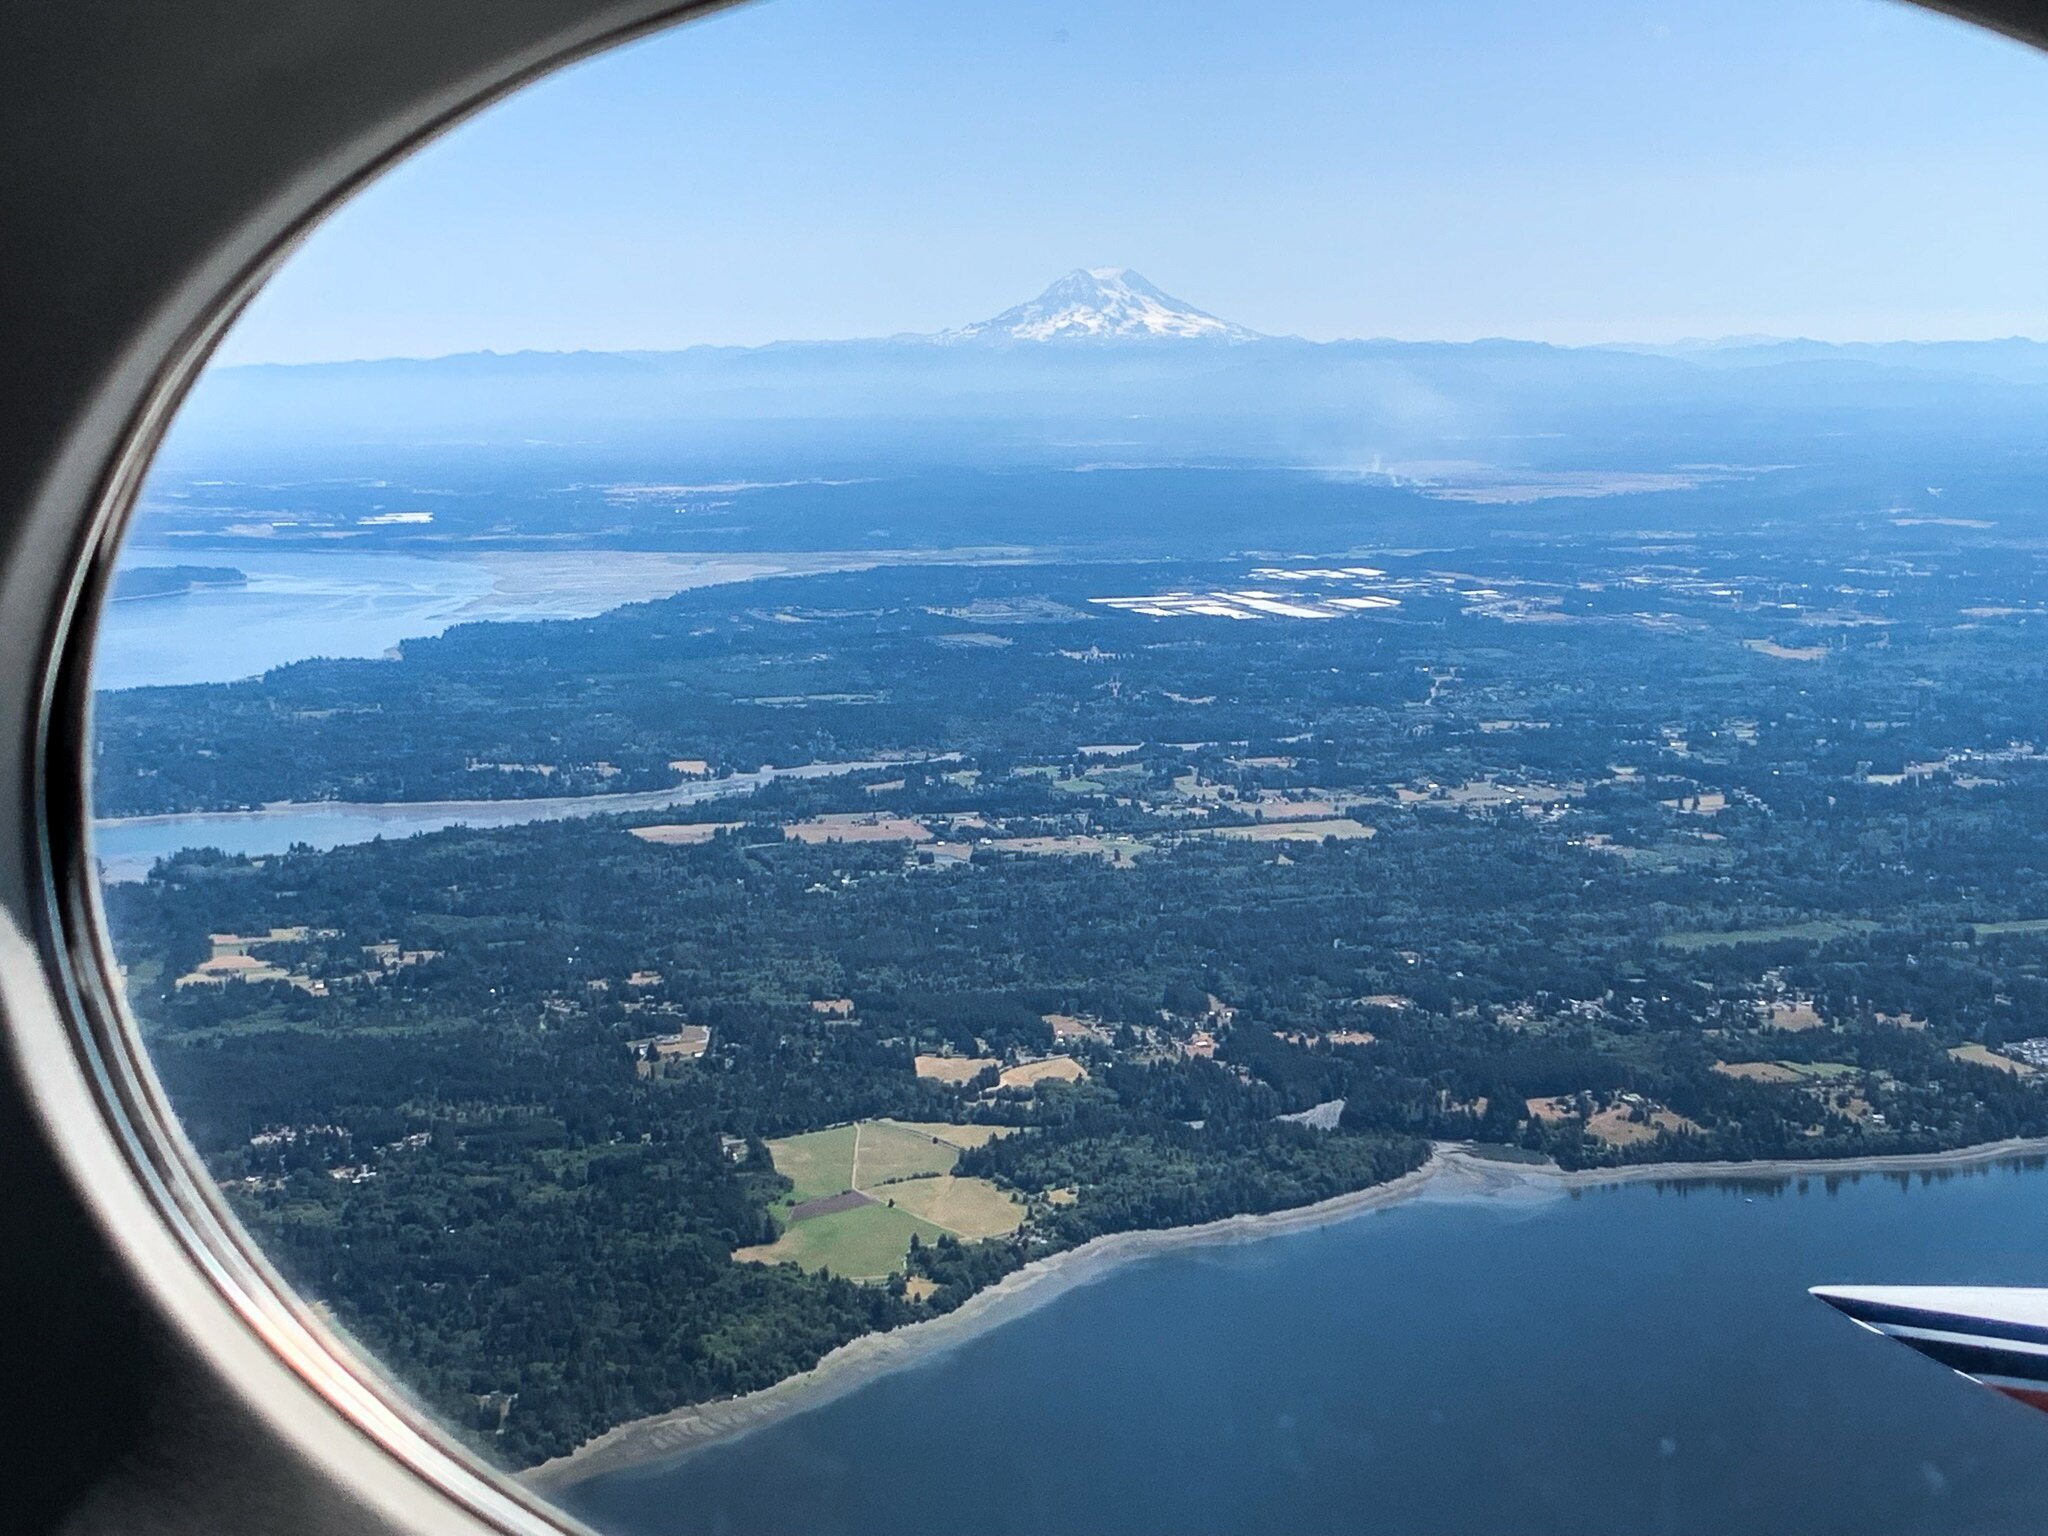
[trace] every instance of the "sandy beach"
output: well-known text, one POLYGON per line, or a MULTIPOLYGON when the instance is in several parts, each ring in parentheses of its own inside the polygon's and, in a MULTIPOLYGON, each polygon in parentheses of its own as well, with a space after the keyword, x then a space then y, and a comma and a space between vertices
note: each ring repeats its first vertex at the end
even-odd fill
POLYGON ((2030 1155, 2048 1155, 2048 1138, 2006 1141, 1940 1153, 1823 1161, 1665 1163, 1569 1172, 1553 1165, 1492 1159, 1462 1144, 1438 1143, 1423 1166, 1392 1181, 1316 1204, 1263 1215, 1244 1215, 1190 1227, 1112 1234, 1031 1263, 947 1314, 892 1331, 861 1336, 834 1350, 810 1370, 747 1396, 694 1405, 620 1425, 569 1453, 517 1474, 518 1480, 540 1493, 557 1493, 594 1476, 660 1460, 757 1428, 844 1395, 879 1376, 942 1352, 1142 1257, 1200 1245, 1252 1241, 1335 1222, 1423 1197, 1441 1200, 1543 1197, 1611 1185, 1654 1181, 1766 1180, 1965 1170, 2030 1155))
POLYGON ((1027 563, 1041 556, 1025 546, 998 545, 933 548, 802 551, 689 552, 614 550, 491 551, 450 556, 479 566, 491 576, 491 591, 472 600, 458 616, 463 620, 519 619, 591 616, 625 604, 662 599, 687 590, 780 577, 863 571, 886 566, 941 564, 985 565, 1027 563))

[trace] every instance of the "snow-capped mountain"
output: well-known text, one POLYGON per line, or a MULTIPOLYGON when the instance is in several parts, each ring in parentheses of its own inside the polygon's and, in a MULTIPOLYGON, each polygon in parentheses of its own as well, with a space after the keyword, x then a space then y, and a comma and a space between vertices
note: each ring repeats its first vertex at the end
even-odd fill
POLYGON ((979 340, 1026 341, 1137 339, 1193 339, 1244 343, 1262 339, 1258 333, 1220 319, 1167 294, 1129 268, 1076 269, 1055 281, 1036 298, 981 322, 939 333, 937 339, 943 342, 979 340))

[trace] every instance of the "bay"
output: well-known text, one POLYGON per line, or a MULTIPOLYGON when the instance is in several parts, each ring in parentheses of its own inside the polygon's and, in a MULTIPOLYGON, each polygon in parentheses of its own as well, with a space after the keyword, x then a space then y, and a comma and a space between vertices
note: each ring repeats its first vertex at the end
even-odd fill
POLYGON ((634 551, 484 552, 442 555, 356 550, 171 549, 135 545, 121 550, 120 569, 180 564, 231 567, 246 574, 247 584, 109 603, 96 636, 92 678, 99 689, 229 682, 307 658, 382 658, 405 640, 436 636, 455 623, 590 617, 623 604, 657 599, 696 587, 863 566, 885 559, 946 559, 949 551, 701 554, 634 551))
POLYGON ((680 1456, 590 1478, 563 1498, 570 1511, 623 1536, 864 1532, 899 1526, 944 1536, 1252 1533, 1917 1533, 2037 1531, 2048 1519, 2048 1420, 1857 1328, 1805 1294, 1817 1282, 2039 1284, 2048 1274, 2048 1172, 2038 1160, 1964 1170, 1671 1182, 1419 1199, 1308 1230, 1151 1256, 822 1405, 680 1456))
POLYGON ((95 642, 94 686, 108 688, 222 682, 258 674, 272 667, 315 656, 362 658, 379 656, 405 638, 438 633, 488 596, 494 585, 489 571, 477 562, 381 553, 195 552, 130 549, 121 552, 122 569, 175 564, 233 567, 248 576, 247 584, 108 604, 95 642))

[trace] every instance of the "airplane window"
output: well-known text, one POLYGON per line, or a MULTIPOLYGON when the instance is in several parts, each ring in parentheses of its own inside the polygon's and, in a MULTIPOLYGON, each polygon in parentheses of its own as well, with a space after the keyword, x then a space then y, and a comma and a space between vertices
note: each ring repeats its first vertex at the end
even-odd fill
POLYGON ((1866 0, 1385 4, 994 6, 775 0, 645 40, 531 87, 401 165, 321 227, 237 323, 158 454, 104 597, 94 658, 93 845, 125 1000, 197 1157, 278 1274, 469 1450, 609 1533, 1000 1532, 2032 1530, 2048 1500, 2048 1302, 2048 935, 2048 292, 2048 73, 2028 50, 1923 12, 1866 0))

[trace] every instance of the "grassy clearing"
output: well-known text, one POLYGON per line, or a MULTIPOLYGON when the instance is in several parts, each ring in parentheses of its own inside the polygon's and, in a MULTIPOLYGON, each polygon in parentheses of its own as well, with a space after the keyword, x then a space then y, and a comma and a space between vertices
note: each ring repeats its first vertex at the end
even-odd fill
POLYGON ((1111 794, 1141 787, 1149 780, 1149 772, 1142 767, 1131 765, 1092 767, 1085 774, 1052 779, 1051 788, 1060 793, 1083 795, 1111 794))
POLYGON ((1261 797, 1251 809, 1265 822, 1342 819, 1342 808, 1335 800, 1326 798, 1298 798, 1280 794, 1270 794, 1261 797))
POLYGON ((965 1084, 986 1068, 997 1064, 996 1059, 977 1057, 966 1058, 921 1054, 914 1058, 915 1074, 919 1077, 954 1085, 965 1084))
POLYGON ((1790 941, 1820 943, 1875 930, 1879 925, 1873 921, 1858 919, 1815 919, 1806 922, 1748 929, 1673 933, 1663 935, 1658 941, 1661 947, 1682 950, 1695 950, 1719 946, 1790 941))
POLYGON ((959 1147, 885 1121, 869 1121, 858 1124, 850 1178, 852 1187, 880 1198, 894 1193, 893 1188, 883 1190, 892 1181, 925 1175, 949 1173, 959 1158, 959 1147))
POLYGON ((772 1264, 790 1262, 812 1272, 825 1269, 850 1279, 880 1281, 901 1268, 913 1234, 925 1242, 937 1242, 942 1230, 900 1208, 877 1204, 828 1214, 792 1225, 773 1243, 734 1251, 736 1261, 772 1264))
POLYGON ((2028 1065, 1998 1054, 1981 1044, 1970 1044, 1950 1049, 1949 1054, 1953 1059, 2002 1071, 2015 1076, 2029 1076, 2034 1074, 2035 1069, 2028 1065))
POLYGON ((1821 1081, 1831 1081, 1847 1077, 1859 1076, 1859 1069, 1851 1064, 1838 1062, 1811 1062, 1796 1064, 1802 1076, 1809 1079, 1821 1081))
POLYGON ((896 1208, 970 1241, 1014 1233, 1025 1217, 1025 1209, 988 1180, 944 1175, 910 1180, 874 1191, 875 1196, 893 1201, 896 1208))
POLYGON ((1198 835, 1211 836, 1256 842, 1301 841, 1321 841, 1327 838, 1364 839, 1376 836, 1376 829, 1348 817, 1277 822, 1248 826, 1201 828, 1198 835))
POLYGON ((792 1180, 793 1188, 783 1205, 792 1205, 857 1189, 872 1194, 890 1180, 951 1172, 962 1148, 981 1145, 1009 1128, 935 1124, 924 1126, 876 1119, 767 1142, 776 1170, 792 1180))
POLYGON ((790 824, 784 828, 786 838, 811 845, 833 842, 883 842, 892 841, 925 842, 932 840, 933 834, 925 824, 912 818, 871 813, 828 813, 790 824))
POLYGON ((1825 1028, 1826 1022, 1809 1001, 1804 1000, 1771 1001, 1763 1007, 1761 1023, 1766 1028, 1794 1032, 1825 1028))
POLYGON ((1088 1074, 1081 1064, 1069 1056, 1056 1056, 1047 1059, 1010 1068, 1000 1074, 999 1084, 1004 1087, 1034 1087, 1041 1082, 1048 1081, 1073 1082, 1085 1079, 1088 1074))
POLYGON ((1072 795, 1105 795, 1112 792, 1110 784, 1093 776, 1059 778, 1052 780, 1050 786, 1055 792, 1072 795))
POLYGON ((791 1204, 825 1197, 851 1189, 856 1127, 849 1125, 768 1142, 767 1146, 777 1171, 790 1179, 794 1186, 788 1198, 791 1204))
POLYGON ((1096 836, 1080 834, 1049 836, 992 838, 980 845, 992 851, 1042 857, 1096 857, 1118 867, 1128 867, 1134 859, 1151 850, 1143 840, 1126 836, 1096 836))
POLYGON ((1744 639, 1743 644, 1750 650, 1775 659, 1812 662, 1825 659, 1828 653, 1826 646, 1787 647, 1765 639, 1744 639))
POLYGON ((1788 1084, 1813 1081, 1827 1082, 1858 1075, 1858 1069, 1850 1064, 1835 1062, 1760 1061, 1756 1062, 1716 1062, 1711 1070, 1721 1075, 1737 1079, 1770 1084, 1788 1084))
POLYGON ((1086 1039, 1109 1043, 1112 1038, 1111 1031, 1097 1020, 1071 1015, 1054 1013, 1040 1016, 1052 1029, 1056 1040, 1086 1039))
POLYGON ((776 1207, 785 1227, 775 1242, 735 1251, 736 1261, 773 1264, 786 1262, 863 1281, 881 1280, 902 1268, 912 1233, 930 1243, 946 1232, 966 1240, 1005 1235, 1021 1225, 1024 1208, 989 1181, 951 1175, 963 1148, 982 1145, 1013 1128, 872 1120, 767 1142, 775 1167, 796 1186, 776 1207), (786 1219, 791 1207, 856 1191, 877 1203, 786 1219))
POLYGON ((1630 1118, 1631 1112, 1627 1106, 1616 1105, 1597 1112, 1587 1121, 1586 1130, 1589 1135, 1614 1147, 1626 1147, 1654 1141, 1661 1133, 1700 1132, 1703 1128, 1690 1119, 1660 1105, 1647 1105, 1648 1123, 1640 1123, 1630 1118))
POLYGON ((875 1123, 945 1142, 962 1150, 981 1147, 993 1140, 1014 1133, 1016 1127, 987 1125, 960 1125, 937 1122, 905 1122, 893 1120, 883 1120, 875 1123))
POLYGON ((2048 918, 1975 923, 1969 924, 1973 937, 1980 938, 2008 935, 2024 935, 2048 933, 2048 918))
POLYGON ((738 822, 706 822, 698 823, 649 825, 628 829, 631 835, 643 841, 662 846, 695 846, 710 843, 719 833, 738 829, 743 824, 738 822))

